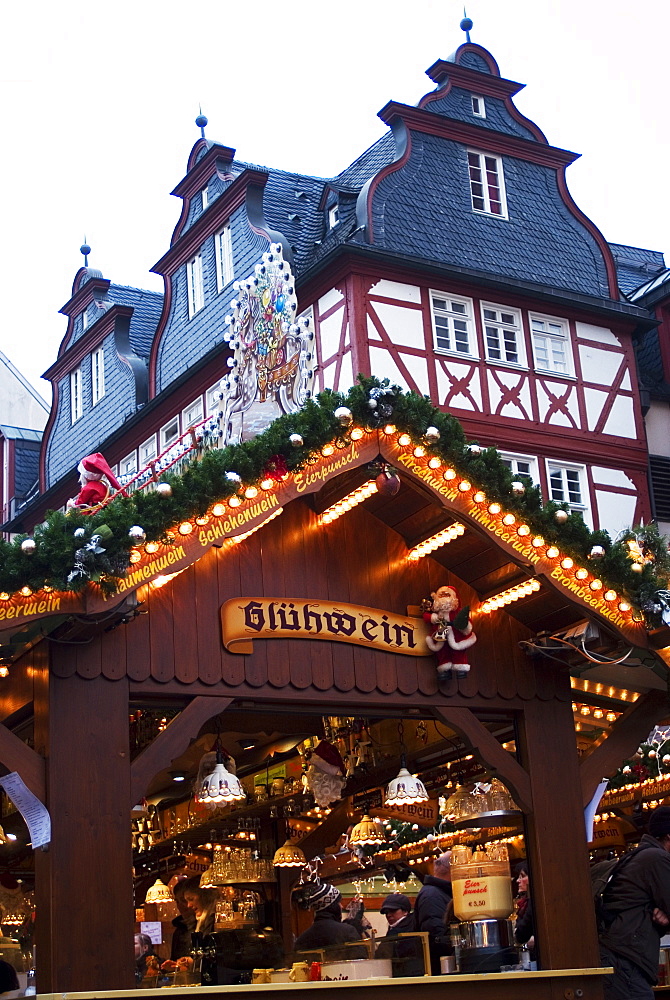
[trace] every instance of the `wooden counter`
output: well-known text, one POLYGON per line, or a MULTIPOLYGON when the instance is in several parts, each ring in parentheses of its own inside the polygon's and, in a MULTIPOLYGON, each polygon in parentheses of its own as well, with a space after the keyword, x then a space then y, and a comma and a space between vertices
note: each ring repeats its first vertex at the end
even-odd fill
POLYGON ((199 1000, 208 996, 217 997, 223 994, 236 994, 252 991, 256 997, 271 997, 278 1000, 283 996, 294 1000, 307 988, 324 991, 332 995, 332 990, 346 990, 343 1000, 375 1000, 365 991, 377 987, 393 991, 393 1000, 416 1000, 418 987, 425 999, 448 996, 448 1000, 473 1000, 480 997, 484 1000, 587 1000, 602 1000, 601 976, 612 973, 612 968, 577 969, 468 975, 456 975, 323 982, 266 984, 212 987, 173 987, 151 990, 77 992, 53 994, 38 994, 35 1000, 139 1000, 162 997, 166 1000, 199 1000))

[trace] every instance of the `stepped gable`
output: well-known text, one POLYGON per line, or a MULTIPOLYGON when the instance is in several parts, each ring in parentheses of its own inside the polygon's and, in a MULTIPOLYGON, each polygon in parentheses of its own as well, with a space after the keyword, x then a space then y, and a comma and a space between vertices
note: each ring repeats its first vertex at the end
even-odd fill
MULTIPOLYGON (((575 205, 566 187, 565 168, 576 159, 576 154, 550 146, 541 130, 517 111, 511 99, 522 86, 501 77, 493 56, 480 46, 466 43, 448 60, 439 60, 427 72, 438 86, 414 107, 391 101, 378 114, 391 128, 395 139, 395 158, 369 178, 358 197, 358 240, 388 252, 524 282, 610 299, 619 297, 614 260, 605 239, 594 224, 575 205), (481 156, 496 157, 507 204, 500 213, 475 209, 471 197, 468 153, 473 151, 481 156), (485 114, 474 114, 472 97, 478 97, 485 114)), ((388 156, 386 137, 376 151, 388 156)))

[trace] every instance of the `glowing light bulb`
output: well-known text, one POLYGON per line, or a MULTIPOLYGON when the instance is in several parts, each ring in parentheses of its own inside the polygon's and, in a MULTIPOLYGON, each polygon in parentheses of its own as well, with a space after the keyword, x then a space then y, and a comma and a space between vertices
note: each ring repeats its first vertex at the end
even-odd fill
POLYGON ((217 517, 222 516, 225 512, 225 504, 221 503, 216 503, 212 508, 212 514, 217 517))

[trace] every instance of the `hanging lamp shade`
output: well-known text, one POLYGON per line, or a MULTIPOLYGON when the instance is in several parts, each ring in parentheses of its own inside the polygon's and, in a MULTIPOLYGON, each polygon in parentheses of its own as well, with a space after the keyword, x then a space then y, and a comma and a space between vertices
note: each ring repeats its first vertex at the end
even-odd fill
POLYGON ((167 886, 158 878, 155 883, 147 892, 145 902, 150 904, 153 903, 170 903, 174 901, 171 893, 167 886))
POLYGON ((301 867, 307 865, 307 860, 303 852, 295 843, 288 839, 275 853, 273 860, 273 865, 277 867, 301 867))
POLYGON ((428 801, 429 797, 424 784, 407 770, 405 754, 401 758, 401 765, 399 773, 387 786, 385 797, 385 806, 399 806, 419 803, 428 801))
POLYGON ((378 845, 386 843, 386 836, 383 825, 376 819, 372 819, 369 815, 365 814, 362 818, 353 828, 349 840, 350 846, 378 845))
POLYGON ((237 776, 228 771, 225 766, 223 753, 217 748, 216 755, 216 763, 213 771, 204 777, 201 784, 196 793, 196 800, 203 803, 213 803, 239 801, 246 798, 246 794, 237 776))

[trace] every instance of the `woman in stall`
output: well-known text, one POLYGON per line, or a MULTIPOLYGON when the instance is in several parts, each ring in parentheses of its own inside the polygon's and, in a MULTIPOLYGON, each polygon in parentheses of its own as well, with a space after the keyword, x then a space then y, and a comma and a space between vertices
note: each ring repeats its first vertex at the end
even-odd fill
POLYGON ((529 892, 529 871, 527 861, 522 861, 516 866, 514 880, 516 885, 515 906, 516 915, 515 938, 519 944, 527 944, 530 952, 531 961, 535 961, 535 950, 534 927, 532 904, 529 892))
POLYGON ((182 881, 181 886, 181 894, 186 906, 193 914, 195 918, 195 924, 194 931, 203 935, 210 934, 214 931, 216 903, 218 899, 217 889, 200 887, 198 876, 182 881))

